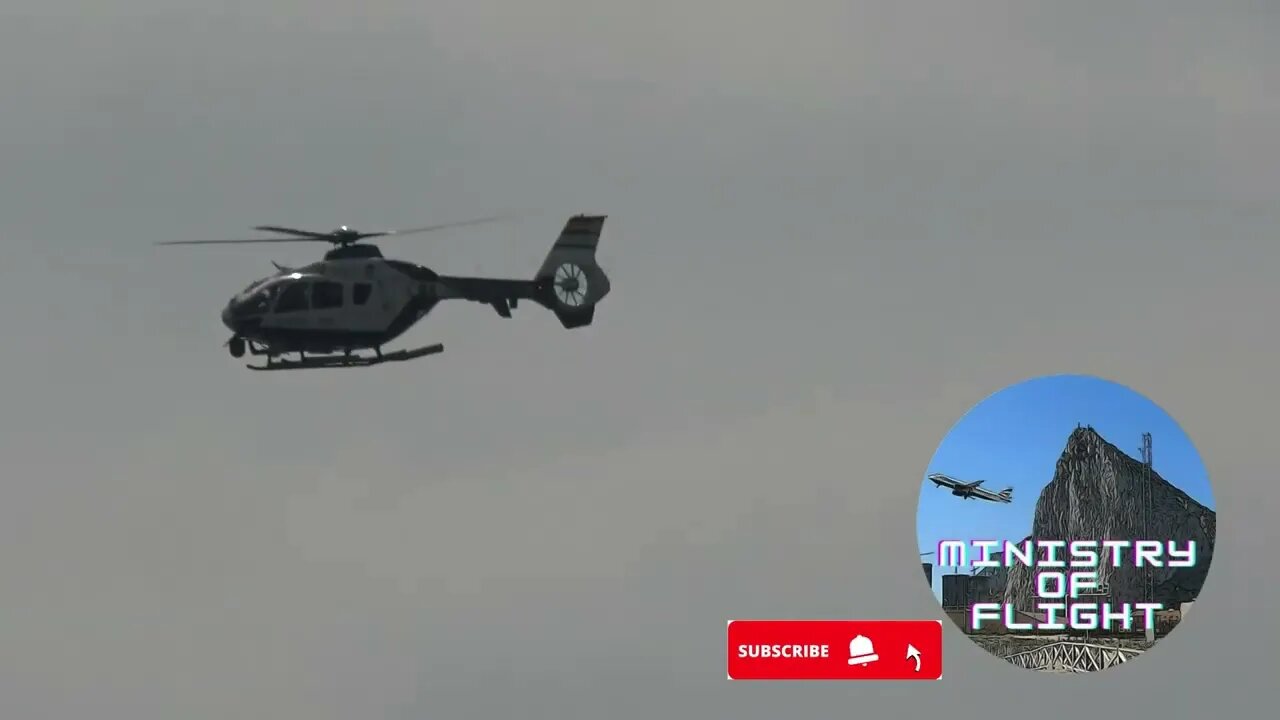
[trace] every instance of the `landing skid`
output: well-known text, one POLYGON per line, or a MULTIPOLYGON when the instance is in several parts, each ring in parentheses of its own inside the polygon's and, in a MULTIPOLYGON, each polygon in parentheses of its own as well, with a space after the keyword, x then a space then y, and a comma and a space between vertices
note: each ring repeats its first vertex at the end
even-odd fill
POLYGON ((299 360, 285 360, 268 356, 266 365, 245 365, 251 369, 261 371, 329 368, 366 367, 391 362, 402 362, 440 353, 443 349, 443 345, 439 343, 433 345, 370 356, 346 355, 304 356, 299 360))

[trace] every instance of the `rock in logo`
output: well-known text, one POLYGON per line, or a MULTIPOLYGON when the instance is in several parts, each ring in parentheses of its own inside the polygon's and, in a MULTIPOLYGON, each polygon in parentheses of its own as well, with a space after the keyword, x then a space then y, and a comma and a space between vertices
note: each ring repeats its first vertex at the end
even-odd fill
POLYGON ((924 576, 947 617, 974 642, 1017 667, 1049 672, 1089 672, 1117 666, 1144 654, 1184 620, 1204 585, 1213 555, 1216 532, 1216 512, 1207 474, 1196 450, 1175 421, 1149 400, 1119 384, 1087 376, 1048 376, 1014 385, 986 399, 963 416, 941 443, 923 477, 917 517, 917 535, 924 576))

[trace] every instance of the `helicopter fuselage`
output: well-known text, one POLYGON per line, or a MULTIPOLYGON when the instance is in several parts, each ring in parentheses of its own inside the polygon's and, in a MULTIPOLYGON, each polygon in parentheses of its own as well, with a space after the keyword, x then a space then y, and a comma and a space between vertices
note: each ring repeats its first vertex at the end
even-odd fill
POLYGON ((324 260, 297 269, 287 269, 255 283, 231 299, 222 312, 223 323, 234 333, 232 344, 238 339, 264 346, 271 355, 293 352, 321 354, 378 348, 401 335, 445 299, 463 299, 490 304, 505 318, 520 299, 531 299, 549 307, 554 300, 551 283, 545 281, 441 276, 424 266, 382 257, 375 246, 364 245, 330 251, 324 260))

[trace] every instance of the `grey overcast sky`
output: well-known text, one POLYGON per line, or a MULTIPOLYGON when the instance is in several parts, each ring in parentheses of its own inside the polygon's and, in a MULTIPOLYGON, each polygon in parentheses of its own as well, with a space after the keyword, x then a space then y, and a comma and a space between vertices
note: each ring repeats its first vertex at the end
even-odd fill
POLYGON ((1113 717, 1270 717, 1277 670, 1274 423, 1280 163, 1280 17, 1268 3, 669 2, 615 4, 576 0, 252 0, 8 0, 0 14, 0 308, 6 353, 0 389, 0 715, 7 719, 694 718, 1025 718, 1031 707, 1088 701, 1113 717), (918 567, 913 525, 919 480, 939 439, 969 406, 1013 381, 1053 372, 1096 373, 1144 392, 1178 418, 1204 455, 1220 510, 1220 548, 1196 614, 1141 663, 1084 679, 1019 672, 949 632, 945 679, 932 685, 729 684, 723 668, 727 617, 940 617, 918 567), (538 211, 523 221, 385 242, 386 252, 448 272, 530 276, 569 214, 608 213, 600 257, 615 285, 590 330, 567 332, 536 306, 504 321, 483 305, 444 305, 403 342, 444 342, 443 356, 370 371, 252 374, 226 355, 218 313, 228 297, 271 266, 315 258, 313 247, 153 248, 153 241, 243 236, 251 225, 394 227, 456 220, 506 210, 538 211))

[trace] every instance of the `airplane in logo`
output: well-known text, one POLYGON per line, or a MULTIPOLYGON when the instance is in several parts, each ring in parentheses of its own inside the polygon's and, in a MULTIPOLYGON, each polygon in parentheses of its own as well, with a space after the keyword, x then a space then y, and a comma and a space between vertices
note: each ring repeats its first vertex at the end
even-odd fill
POLYGON ((966 483, 940 473, 928 475, 928 479, 934 483, 936 487, 946 487, 950 489, 952 494, 967 500, 973 498, 1002 503, 1012 503, 1013 487, 1008 487, 998 492, 993 492, 980 487, 984 481, 979 480, 966 483))

